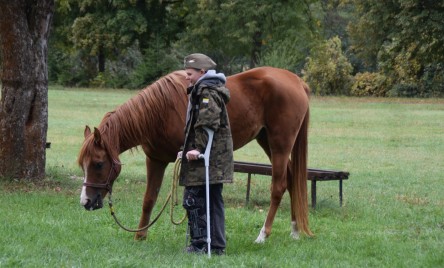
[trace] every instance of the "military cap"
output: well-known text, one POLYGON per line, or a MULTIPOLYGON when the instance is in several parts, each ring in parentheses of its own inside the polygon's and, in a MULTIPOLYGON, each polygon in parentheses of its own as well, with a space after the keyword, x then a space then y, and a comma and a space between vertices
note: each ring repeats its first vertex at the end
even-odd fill
POLYGON ((184 69, 188 68, 201 69, 208 70, 213 69, 216 67, 216 63, 209 57, 203 54, 199 53, 195 53, 189 55, 184 58, 184 69))

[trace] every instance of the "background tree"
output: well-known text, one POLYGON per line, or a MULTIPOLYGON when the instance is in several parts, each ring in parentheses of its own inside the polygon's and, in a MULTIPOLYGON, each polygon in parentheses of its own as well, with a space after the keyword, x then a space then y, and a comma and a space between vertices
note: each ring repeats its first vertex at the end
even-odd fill
MULTIPOLYGON (((281 51, 285 48, 297 55, 289 58, 294 59, 303 59, 300 54, 309 50, 304 46, 310 44, 310 24, 308 20, 310 12, 310 1, 271 1, 267 0, 255 1, 250 0, 240 1, 197 1, 185 0, 184 4, 188 11, 184 17, 186 24, 186 29, 180 36, 180 40, 177 44, 185 53, 200 51, 213 57, 221 69, 228 74, 239 72, 245 68, 254 68, 260 63, 263 56, 267 54, 268 58, 262 63, 272 62, 274 49, 281 51)), ((289 62, 284 62, 283 65, 289 66, 289 62)), ((293 67, 299 62, 293 62, 293 67)))
POLYGON ((378 55, 384 45, 389 39, 389 35, 395 31, 394 26, 395 27, 396 16, 399 12, 399 5, 394 1, 384 1, 372 0, 366 1, 350 0, 354 8, 354 13, 348 25, 348 31, 351 41, 350 49, 363 61, 364 65, 368 71, 375 71, 378 67, 378 55))
POLYGON ((359 95, 398 96, 444 96, 444 25, 442 21, 444 14, 444 1, 396 0, 392 1, 326 0, 279 1, 265 0, 224 1, 220 0, 125 0, 112 1, 104 0, 56 0, 57 8, 53 34, 51 40, 50 67, 51 81, 65 85, 140 88, 172 70, 180 68, 183 56, 198 51, 208 54, 216 60, 219 69, 228 75, 253 67, 267 65, 284 68, 300 74, 308 56, 313 59, 327 40, 337 36, 341 42, 341 51, 353 67, 352 75, 356 76, 355 81, 367 86, 356 85, 354 92, 359 95), (372 77, 378 77, 378 82, 372 86, 372 77))
POLYGON ((369 70, 379 72, 390 78, 392 84, 387 87, 391 89, 388 95, 403 96, 444 96, 444 75, 442 63, 444 59, 444 24, 442 23, 444 15, 444 1, 417 1, 411 0, 385 1, 371 0, 367 1, 351 0, 347 1, 354 6, 355 13, 348 29, 351 39, 351 49, 365 61, 369 70))
POLYGON ((319 1, 296 1, 292 2, 284 2, 277 5, 273 12, 271 23, 275 26, 271 28, 266 27, 269 32, 266 39, 264 40, 259 65, 273 66, 274 67, 286 69, 300 74, 304 66, 306 58, 309 53, 311 48, 319 41, 322 36, 319 25, 321 25, 321 17, 317 15, 320 9, 319 1))
POLYGON ((177 39, 176 34, 180 29, 179 22, 175 16, 171 16, 171 6, 180 3, 180 1, 134 0, 109 1, 69 0, 56 0, 57 8, 54 25, 55 33, 51 38, 51 68, 56 74, 51 76, 51 80, 65 85, 86 86, 137 87, 141 84, 145 85, 165 73, 177 68, 177 64, 173 68, 170 64, 171 60, 164 61, 164 57, 171 58, 171 51, 170 44, 177 39), (154 71, 154 67, 159 68, 154 71))
POLYGON ((145 3, 145 1, 115 1, 99 0, 95 1, 83 0, 78 0, 73 3, 76 3, 80 10, 80 14, 75 20, 72 26, 72 36, 74 45, 78 48, 86 51, 92 56, 96 56, 98 64, 98 72, 105 72, 105 61, 107 57, 113 57, 120 50, 131 46, 138 36, 146 32, 148 25, 142 12, 146 9, 140 6, 140 2, 145 3))
POLYGON ((45 176, 46 148, 46 139, 48 120, 48 104, 47 41, 54 8, 54 0, 29 1, 23 0, 10 1, 6 0, 0 0, 0 51, 2 55, 3 65, 1 76, 2 81, 0 115, 0 177, 17 178, 41 179, 45 176))

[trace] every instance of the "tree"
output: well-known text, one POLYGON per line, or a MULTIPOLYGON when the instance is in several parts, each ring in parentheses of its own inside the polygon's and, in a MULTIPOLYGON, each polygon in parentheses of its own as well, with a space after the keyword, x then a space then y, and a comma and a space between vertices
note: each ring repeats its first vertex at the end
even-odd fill
POLYGON ((351 3, 355 6, 355 15, 349 26, 349 32, 352 42, 352 49, 372 68, 382 72, 385 76, 390 77, 393 82, 392 95, 401 96, 439 96, 444 94, 442 61, 444 61, 444 25, 441 20, 444 15, 444 1, 420 0, 402 0, 388 1, 370 0, 366 1, 354 0, 342 0, 351 3))
POLYGON ((170 66, 170 59, 159 64, 159 59, 163 60, 165 55, 169 58, 175 58, 170 45, 176 39, 177 32, 182 31, 180 17, 171 11, 177 7, 181 7, 182 0, 161 1, 157 0, 120 0, 116 1, 100 0, 55 0, 57 9, 54 19, 49 46, 51 50, 49 59, 50 81, 65 85, 76 86, 137 87, 141 84, 145 85, 149 82, 153 81, 166 72, 177 68, 178 59, 174 59, 175 66, 170 66), (137 75, 137 81, 133 81, 132 75, 137 75), (161 67, 155 71, 155 67, 161 67))
POLYGON ((381 50, 384 44, 389 41, 390 34, 399 30, 395 27, 396 21, 396 14, 399 13, 399 7, 396 1, 388 1, 370 0, 366 1, 354 0, 349 0, 354 7, 355 12, 354 17, 351 21, 348 27, 348 31, 351 41, 351 50, 363 61, 366 68, 372 71, 376 70, 378 66, 378 54, 381 50))
POLYGON ((2 69, 1 78, 2 84, 0 110, 0 177, 8 178, 31 179, 42 179, 45 175, 46 151, 46 138, 48 122, 48 102, 47 41, 54 9, 54 0, 17 0, 13 1, 5 0, 0 0, 0 51, 2 55, 2 69))
MULTIPOLYGON (((299 39, 307 41, 306 37, 312 26, 307 19, 311 16, 309 6, 312 0, 298 1, 273 1, 267 0, 223 1, 217 0, 205 1, 183 0, 188 12, 184 12, 185 31, 181 35, 178 46, 189 53, 197 51, 207 54, 213 58, 227 74, 240 71, 245 67, 252 68, 257 66, 261 61, 262 56, 270 52, 265 62, 275 62, 272 50, 282 51, 291 42, 299 39)), ((295 45, 303 43, 293 43, 289 49, 298 54, 299 50, 295 45)), ((289 62, 283 62, 282 65, 288 66, 289 62)))
POLYGON ((79 15, 74 21, 72 25, 72 39, 76 47, 87 52, 92 56, 97 56, 98 62, 98 72, 105 72, 105 60, 116 56, 120 51, 132 46, 137 41, 142 52, 149 46, 151 42, 156 40, 156 35, 163 34, 168 37, 175 34, 169 32, 169 26, 165 21, 167 17, 169 1, 147 0, 143 1, 125 0, 116 1, 100 0, 93 1, 87 0, 69 0, 71 9, 79 10, 79 15))

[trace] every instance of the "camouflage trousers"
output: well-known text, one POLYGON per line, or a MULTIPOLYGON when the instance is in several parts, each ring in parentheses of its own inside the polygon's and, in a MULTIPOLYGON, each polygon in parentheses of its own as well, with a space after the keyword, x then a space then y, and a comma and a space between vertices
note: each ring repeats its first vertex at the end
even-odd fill
MULTIPOLYGON (((191 241, 191 245, 202 249, 206 245, 207 231, 206 202, 205 185, 202 186, 191 186, 185 187, 183 202, 183 207, 186 209, 188 218, 188 226, 190 233, 191 241)), ((211 247, 217 249, 225 249, 226 245, 225 231, 225 227, 224 204, 222 195, 223 185, 222 183, 218 184, 214 184, 210 185, 210 217, 211 247)))

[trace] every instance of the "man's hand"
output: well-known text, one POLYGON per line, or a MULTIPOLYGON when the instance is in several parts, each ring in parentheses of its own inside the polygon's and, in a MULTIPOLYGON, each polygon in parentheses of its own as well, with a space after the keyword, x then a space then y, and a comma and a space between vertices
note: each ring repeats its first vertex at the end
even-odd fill
POLYGON ((197 160, 199 156, 201 153, 197 150, 191 150, 186 153, 186 157, 188 161, 197 160))

